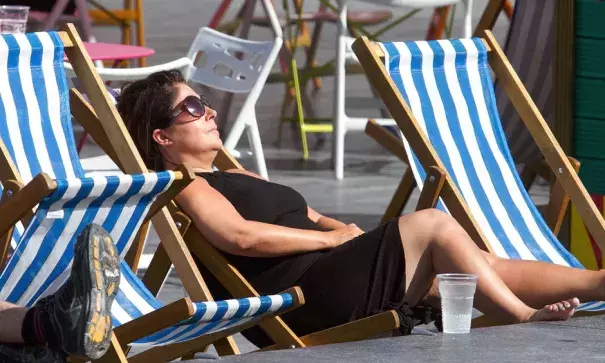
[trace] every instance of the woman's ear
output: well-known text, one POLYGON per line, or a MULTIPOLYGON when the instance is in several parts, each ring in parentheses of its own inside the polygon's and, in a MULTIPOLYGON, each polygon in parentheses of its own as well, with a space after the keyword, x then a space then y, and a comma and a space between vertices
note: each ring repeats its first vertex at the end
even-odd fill
POLYGON ((166 130, 159 129, 155 129, 152 134, 152 137, 154 141, 158 144, 162 146, 167 146, 172 144, 172 141, 165 131, 166 130))

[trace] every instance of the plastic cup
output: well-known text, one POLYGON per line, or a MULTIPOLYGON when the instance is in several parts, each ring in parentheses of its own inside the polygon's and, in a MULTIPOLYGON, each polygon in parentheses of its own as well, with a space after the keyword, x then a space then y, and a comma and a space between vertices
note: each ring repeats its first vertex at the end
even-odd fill
POLYGON ((27 6, 16 6, 2 5, 0 8, 0 33, 25 33, 26 29, 27 20, 30 8, 27 6))
POLYGON ((461 274, 449 273, 447 274, 441 274, 437 275, 439 283, 439 290, 441 298, 443 333, 452 334, 459 334, 470 333, 474 295, 476 290, 477 276, 470 274, 461 274))

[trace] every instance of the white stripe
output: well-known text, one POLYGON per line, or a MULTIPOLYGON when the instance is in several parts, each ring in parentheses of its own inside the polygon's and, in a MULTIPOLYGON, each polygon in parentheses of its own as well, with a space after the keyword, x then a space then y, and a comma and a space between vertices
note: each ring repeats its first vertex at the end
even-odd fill
MULTIPOLYGON (((437 110, 433 105, 433 111, 435 115, 439 131, 442 135, 444 143, 451 161, 453 172, 458 182, 458 186, 470 208, 479 211, 473 216, 489 240, 495 240, 496 238, 485 216, 481 210, 477 201, 472 193, 472 188, 464 170, 461 170, 461 158, 455 147, 455 144, 448 132, 444 133, 442 122, 444 115, 443 109, 437 110)), ((399 68, 405 72, 401 77, 409 99, 412 112, 421 127, 427 136, 427 130, 422 111, 422 104, 410 74, 410 61, 408 60, 407 64, 402 63, 399 68)), ((439 95, 435 95, 429 88, 427 74, 431 75, 433 58, 432 53, 427 59, 423 59, 423 64, 422 64, 425 83, 427 84, 427 91, 431 100, 439 95)), ((406 44, 398 43, 396 46, 400 53, 405 52, 408 59, 411 59, 411 55, 408 55, 409 51, 406 44)))
MULTIPOLYGON (((157 342, 161 344, 165 344, 170 342, 175 339, 178 339, 182 333, 192 325, 186 325, 176 329, 172 332, 161 339, 160 338, 157 342)), ((215 315, 217 311, 217 304, 214 302, 207 302, 202 304, 206 305, 206 310, 202 316, 200 320, 203 321, 207 321, 211 319, 215 315)))
MULTIPOLYGON (((232 300, 225 300, 228 306, 224 316, 221 318, 221 322, 217 322, 216 326, 210 331, 219 330, 223 326, 229 324, 230 320, 233 316, 238 310, 240 305, 238 300, 230 299, 232 300)), ((203 324, 193 329, 189 332, 179 337, 179 340, 187 340, 192 339, 196 337, 198 332, 207 324, 203 324)))
POLYGON ((21 176, 21 180, 25 183, 29 182, 32 178, 27 161, 27 157, 23 148, 21 138, 21 134, 18 122, 18 116, 15 102, 8 76, 8 46, 3 37, 0 37, 0 54, 7 55, 0 57, 0 90, 1 88, 0 96, 4 105, 7 127, 9 131, 9 136, 13 145, 15 160, 14 160, 21 176), (17 139, 17 143, 13 142, 17 139))
POLYGON ((54 60, 55 46, 49 34, 45 32, 36 33, 44 48, 44 57, 43 59, 44 75, 48 104, 48 111, 51 125, 62 160, 62 164, 65 169, 66 177, 69 178, 76 177, 73 168, 73 162, 69 153, 67 141, 61 121, 61 102, 59 89, 54 68, 54 60))
MULTIPOLYGON (((469 109, 460 86, 455 63, 456 52, 449 41, 439 41, 446 54, 446 60, 444 68, 449 91, 453 99, 462 132, 464 143, 468 149, 474 170, 479 180, 484 181, 477 186, 483 190, 486 196, 486 201, 490 206, 497 219, 496 223, 500 223, 507 239, 511 241, 523 259, 536 259, 526 246, 514 225, 510 219, 507 211, 493 185, 479 146, 475 137, 476 133, 470 118, 469 109)), ((476 49, 467 51, 467 64, 469 72, 477 67, 477 59, 478 53, 476 49)), ((503 244, 501 240, 497 238, 489 241, 492 247, 503 244)), ((447 137, 453 139, 448 127, 443 129, 448 133, 447 137)), ((436 83, 430 87, 435 87, 434 91, 438 92, 436 83)), ((477 98, 473 95, 476 103, 481 103, 477 98)), ((460 167, 465 168, 464 164, 460 161, 460 167)), ((471 79, 471 85, 478 80, 471 79)), ((475 189, 471 190, 475 199, 475 189)), ((473 215, 477 211, 472 209, 473 215)), ((427 43, 421 43, 427 47, 427 43)), ((440 103, 438 107, 444 107, 440 103)), ((465 193, 465 199, 469 197, 465 193)))
MULTIPOLYGON (((20 279, 24 272, 28 270, 32 261, 39 252, 40 245, 45 236, 47 231, 54 221, 54 220, 45 218, 41 223, 37 230, 36 229, 27 243, 24 250, 15 267, 12 274, 8 278, 0 293, 0 300, 5 299, 14 289, 19 279, 20 279)), ((62 205, 64 200, 72 199, 80 188, 69 188, 65 193, 61 201, 59 201, 50 206, 51 208, 58 204, 62 205)), ((24 235, 28 234, 30 228, 33 228, 31 223, 24 233, 24 235)), ((21 299, 16 302, 25 305, 21 299)))
POLYGON ((132 320, 130 316, 121 306, 117 301, 118 300, 114 300, 114 303, 112 304, 111 311, 112 316, 122 325, 131 321, 132 320))
MULTIPOLYGON (((119 287, 129 301, 144 315, 151 313, 155 310, 151 304, 136 291, 128 282, 127 278, 121 278, 119 287)), ((136 316, 132 318, 137 318, 136 316)))
MULTIPOLYGON (((109 215, 108 214, 117 199, 121 197, 128 189, 132 183, 132 176, 121 178, 120 183, 112 196, 107 198, 101 205, 91 223, 94 223, 99 225, 103 225, 109 215)), ((52 282, 41 296, 42 297, 52 294, 66 281, 70 274, 70 269, 66 269, 52 282)), ((91 177, 94 181, 94 185, 99 186, 98 193, 93 189, 86 199, 91 202, 100 196, 104 191, 108 184, 107 178, 100 176, 91 177)), ((123 219, 129 219, 126 214, 123 219)))
MULTIPOLYGON (((24 298, 28 300, 39 290, 43 283, 47 281, 49 275, 63 256, 67 248, 73 248, 70 244, 86 212, 89 205, 94 199, 88 198, 79 202, 74 208, 70 218, 67 222, 63 231, 50 252, 44 264, 24 294, 24 298)), ((107 185, 94 185, 91 192, 96 195, 100 194, 107 185)), ((70 262, 64 271, 69 270, 71 266, 70 262)))
MULTIPOLYGON (((40 108, 35 90, 32 77, 31 59, 32 51, 31 45, 24 34, 14 34, 20 48, 19 61, 19 72, 22 88, 26 103, 29 121, 29 125, 35 151, 35 156, 30 154, 33 150, 24 150, 29 158, 35 157, 38 161, 42 170, 54 179, 56 177, 44 141, 44 136, 42 128, 42 122, 40 108)), ((27 182, 30 180, 23 180, 27 182)))
MULTIPOLYGON (((499 170, 502 174, 511 198, 518 209, 531 234, 542 249, 554 263, 568 265, 568 264, 546 238, 538 226, 535 218, 529 209, 526 201, 523 197, 518 185, 515 180, 510 168, 497 144, 493 130, 485 101, 484 94, 476 60, 474 59, 468 65, 468 74, 472 92, 474 98, 476 103, 481 126, 486 137, 492 154, 493 154, 498 165, 499 170)), ((525 255, 533 256, 520 236, 518 240, 511 239, 523 259, 531 259, 525 255), (522 246, 528 253, 521 253, 521 250, 516 246, 522 246)), ((476 45, 470 40, 461 40, 468 52, 477 52, 476 45)), ((497 213, 502 222, 504 216, 508 217, 508 213, 504 210, 497 213)), ((489 200, 498 199, 498 193, 494 192, 496 197, 489 200)), ((518 229, 511 225, 511 228, 516 232, 518 229)), ((489 185, 493 188, 492 183, 483 183, 489 185)), ((517 223, 522 221, 514 221, 517 223)))
MULTIPOLYGON (((157 174, 153 173, 154 174, 146 174, 145 181, 139 192, 128 200, 120 216, 128 216, 128 218, 119 218, 114 228, 110 232, 115 241, 121 241, 123 238, 127 238, 127 242, 124 249, 122 251, 118 251, 122 259, 127 252, 133 240, 136 236, 136 233, 131 233, 128 235, 123 235, 127 232, 126 228, 132 217, 133 213, 140 201, 142 197, 148 195, 155 185, 157 184, 158 180, 157 174)), ((141 215, 142 218, 137 222, 136 227, 133 231, 137 231, 139 228, 150 205, 149 204, 141 215)), ((121 179, 125 176, 122 175, 118 177, 121 179)))

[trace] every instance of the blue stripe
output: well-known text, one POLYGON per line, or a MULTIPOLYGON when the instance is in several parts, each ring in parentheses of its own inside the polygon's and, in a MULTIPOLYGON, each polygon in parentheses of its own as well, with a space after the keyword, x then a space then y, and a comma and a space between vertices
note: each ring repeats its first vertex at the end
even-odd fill
MULTIPOLYGON (((494 155, 490 152, 490 148, 485 134, 481 126, 477 106, 471 90, 470 80, 465 66, 465 71, 457 70, 459 80, 465 100, 468 105, 477 143, 480 150, 485 151, 481 153, 482 158, 489 173, 490 181, 496 191, 498 191, 498 196, 504 208, 507 212, 512 224, 519 234, 522 242, 539 261, 552 262, 552 261, 539 246, 537 242, 522 217, 519 209, 515 204, 510 194, 502 173, 494 155)), ((502 234, 496 234, 502 245, 508 253, 510 258, 520 258, 519 253, 511 254, 515 250, 511 240, 507 238, 506 234, 502 230, 502 234)), ((487 54, 485 48, 479 48, 480 55, 478 61, 479 70, 487 68, 487 54)), ((460 41, 453 41, 452 45, 458 54, 467 52, 464 46, 460 41)), ((482 210, 493 210, 491 206, 490 202, 487 198, 481 205, 482 210)), ((490 224, 492 226, 498 225, 500 220, 494 211, 490 224)), ((488 87, 482 86, 482 95, 487 95, 491 86, 491 80, 488 87)), ((490 124, 493 125, 495 121, 499 122, 499 120, 494 120, 494 114, 490 114, 490 124)), ((475 171, 474 165, 471 162, 465 169, 475 171)), ((482 188, 483 183, 481 182, 474 187, 475 195, 477 189, 482 188)), ((462 144, 458 147, 461 148, 465 144, 462 144)), ((515 173, 512 169, 511 172, 515 173)))
MULTIPOLYGON (((434 73, 440 98, 444 106, 448 129, 451 134, 461 158, 463 170, 468 179, 474 195, 497 238, 506 245, 513 246, 509 243, 505 243, 508 239, 506 232, 497 215, 491 206, 490 201, 483 186, 484 181, 479 177, 464 138, 463 132, 453 98, 449 91, 449 87, 443 70, 444 64, 444 51, 437 42, 427 42, 436 54, 434 60, 434 73)), ((457 66, 456 71, 472 124, 477 125, 478 119, 478 112, 470 88, 468 81, 467 67, 457 66)), ((447 154, 447 148, 438 127, 435 119, 427 120, 427 132, 430 136, 431 142, 440 156, 447 154)), ((456 53, 456 64, 466 64, 466 52, 461 51, 456 53)), ((448 164, 448 170, 460 190, 460 184, 451 164, 448 164)), ((510 250, 510 256, 519 256, 516 250, 510 250)), ((452 41, 452 45, 462 46, 458 41, 452 41)))
MULTIPOLYGON (((67 178, 64 164, 60 157, 58 144, 51 126, 51 122, 48 105, 47 92, 47 88, 44 77, 44 68, 40 67, 42 61, 43 49, 40 41, 35 34, 31 34, 28 38, 34 51, 32 55, 32 79, 40 112, 42 130, 46 147, 54 174, 56 178, 67 178)), ((49 87, 53 87, 52 83, 49 87)), ((37 172, 32 174, 34 176, 37 172)))
MULTIPOLYGON (((443 74, 443 51, 437 42, 427 42, 435 54, 433 67, 440 95, 445 107, 449 128, 458 146, 464 166, 475 195, 492 228, 511 258, 521 257, 506 236, 498 217, 492 209, 482 187, 484 181, 479 180, 471 160, 468 149, 462 138, 462 130, 459 123, 452 98, 448 91, 447 82, 443 74)), ((573 266, 581 266, 573 256, 560 245, 541 217, 522 185, 511 158, 503 131, 500 125, 487 64, 487 53, 480 39, 472 39, 480 52, 478 65, 484 94, 490 115, 492 127, 497 138, 497 142, 506 159, 517 184, 542 233, 561 256, 573 266)), ((422 54, 418 48, 417 43, 409 42, 405 44, 412 52, 411 69, 403 72, 406 74, 410 73, 422 101, 422 112, 425 116, 429 138, 457 185, 458 181, 453 174, 449 157, 441 140, 434 139, 439 134, 435 124, 431 124, 435 115, 426 107, 431 103, 420 75, 422 54)), ((489 146, 480 124, 476 105, 471 92, 467 71, 466 50, 458 39, 450 42, 456 50, 456 70, 475 130, 475 135, 480 150, 489 150, 489 146)), ((510 193, 498 193, 504 208, 510 212, 511 221, 530 251, 541 261, 551 261, 532 236, 528 226, 514 202, 510 193)), ((394 44, 385 43, 384 45, 389 54, 389 69, 393 79, 409 104, 401 79, 400 58, 394 44)), ((487 169, 491 171, 490 180, 497 191, 507 190, 502 174, 491 152, 482 153, 487 169)), ((410 161, 417 163, 418 159, 414 154, 410 161)), ((425 178, 424 170, 419 177, 425 178)))
MULTIPOLYGON (((48 197, 43 200, 28 227, 25 231, 22 239, 23 243, 20 242, 17 247, 0 276, 0 289, 4 288, 8 277, 12 275, 17 264, 21 257, 31 238, 42 223, 45 218, 49 206, 61 199, 67 190, 67 185, 59 180, 56 190, 48 197)), ((11 302, 16 302, 16 300, 10 300, 9 298, 5 298, 6 301, 11 302)), ((38 254, 43 253, 39 251, 38 254)))
POLYGON ((7 118, 5 106, 4 101, 0 95, 0 120, 5 120, 5 122, 0 122, 0 137, 8 151, 12 160, 15 160, 15 155, 14 150, 11 139, 9 134, 7 118))
MULTIPOLYGON (((388 67, 390 75, 400 92, 405 102, 410 105, 409 97, 405 91, 405 87, 404 87, 400 72, 401 58, 400 54, 394 43, 382 43, 388 53, 389 57, 388 56, 389 62, 388 67)), ((426 173, 415 152, 412 150, 409 161, 414 164, 417 169, 418 175, 423 182, 426 178, 426 173)), ((446 211, 445 207, 440 199, 436 207, 442 211, 446 211)))
MULTIPOLYGON (((133 180, 131 185, 126 192, 125 194, 116 199, 109 213, 108 217, 103 224, 103 227, 108 231, 112 232, 114 229, 117 222, 120 217, 121 212, 131 196, 139 193, 144 184, 144 177, 140 174, 131 176, 133 180)), ((121 252, 119 249, 118 251, 120 254, 121 252)))
MULTIPOLYGON (((473 38, 473 42, 482 53, 482 57, 479 69, 482 85, 486 99, 487 109, 490 116, 491 124, 498 146, 511 171, 517 186, 521 193, 526 204, 529 208, 541 232, 558 253, 571 266, 579 268, 583 268, 580 262, 566 249, 559 243, 557 238, 552 232, 545 222, 530 196, 526 191, 520 178, 516 171, 515 164, 509 149, 507 140, 500 119, 495 96, 489 72, 489 67, 487 57, 487 51, 481 39, 473 38)), ((529 249, 533 252, 539 250, 544 256, 543 260, 541 256, 538 260, 545 261, 549 261, 548 257, 544 254, 542 249, 537 244, 529 249)), ((519 212, 517 223, 524 225, 524 220, 519 212)), ((492 153, 483 153, 487 154, 492 158, 492 153)), ((493 170, 500 170, 496 166, 493 170)))
MULTIPOLYGON (((189 340, 199 336, 201 336, 217 329, 219 325, 223 324, 219 329, 225 329, 235 325, 241 322, 243 314, 247 311, 247 309, 241 310, 241 304, 240 307, 234 316, 227 321, 218 321, 209 324, 198 332, 193 336, 184 336, 174 341, 176 342, 180 342, 189 340)), ((260 302, 260 307, 255 313, 245 319, 252 318, 257 319, 266 313, 272 306, 272 300, 266 296, 262 296, 259 298, 260 302)), ((241 299, 237 301, 243 305, 250 306, 249 300, 245 299, 241 299)), ((278 311, 286 309, 288 305, 282 305, 278 311)))
POLYGON ((116 241, 116 247, 119 253, 123 252, 128 247, 128 243, 136 233, 136 228, 141 221, 145 217, 145 213, 150 203, 152 202, 156 195, 163 191, 166 186, 166 180, 158 181, 156 184, 147 195, 141 197, 140 201, 135 208, 130 219, 118 241, 116 241))
MULTIPOLYGON (((220 324, 220 320, 224 317, 228 310, 228 304, 224 301, 216 301, 217 309, 215 313, 209 320, 208 325, 204 327, 201 331, 206 331, 210 329, 218 324, 220 324)), ((191 324, 191 325, 184 329, 178 334, 181 336, 188 334, 193 330, 198 328, 200 326, 195 324, 191 324)), ((158 341, 158 344, 165 344, 176 339, 174 337, 169 339, 167 338, 158 341)))
POLYGON ((67 80, 64 68, 64 50, 62 40, 57 32, 48 32, 52 40, 55 47, 54 60, 54 65, 56 84, 59 90, 61 115, 61 123, 66 141, 72 165, 73 165, 75 176, 81 178, 85 176, 84 170, 82 169, 77 151, 72 127, 67 80))
MULTIPOLYGON (((114 194, 118 186, 118 183, 108 183, 101 194, 91 202, 85 211, 80 223, 68 244, 67 248, 54 268, 41 286, 37 293, 32 296, 30 303, 35 302, 40 296, 69 266, 74 256, 74 247, 77 238, 87 225, 93 222, 99 210, 99 207, 110 197, 114 194)), ((93 180, 89 179, 92 184, 94 185, 93 180)), ((65 238, 62 234, 60 238, 65 238)))
POLYGON ((20 77, 19 60, 20 50, 17 42, 13 35, 9 34, 4 37, 10 49, 8 57, 8 66, 9 70, 8 77, 17 111, 19 127, 23 144, 27 157, 29 168, 33 173, 32 175, 38 174, 41 169, 35 151, 34 142, 29 123, 29 117, 27 105, 20 77))
MULTIPOLYGON (((89 195, 93 187, 93 183, 83 180, 82 186, 76 194, 75 198, 66 202, 63 208, 64 214, 64 218, 54 220, 44 237, 39 248, 39 252, 32 261, 27 275, 22 276, 16 287, 9 296, 9 301, 15 301, 20 298, 29 286, 33 279, 40 271, 48 257, 53 247, 63 233, 67 224, 70 220, 78 201, 89 195)), ((68 248, 73 248, 73 241, 68 248)))

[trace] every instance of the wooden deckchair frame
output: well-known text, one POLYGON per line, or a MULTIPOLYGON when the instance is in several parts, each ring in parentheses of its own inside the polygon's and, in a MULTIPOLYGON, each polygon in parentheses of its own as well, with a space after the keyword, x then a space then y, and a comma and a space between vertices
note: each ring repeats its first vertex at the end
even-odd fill
MULTIPOLYGON (((194 311, 192 301, 213 301, 212 297, 166 206, 185 187, 194 179, 193 171, 182 165, 175 173, 178 179, 165 194, 158 197, 150 209, 151 220, 161 240, 163 249, 174 266, 189 296, 167 305, 162 309, 132 321, 114 329, 110 350, 98 362, 143 362, 160 358, 171 360, 202 349, 210 344, 214 344, 217 351, 223 354, 236 354, 240 352, 230 335, 257 324, 258 320, 204 336, 184 343, 173 344, 152 348, 126 360, 127 344, 160 330, 174 325, 192 316, 194 311)), ((93 126, 97 129, 86 130, 90 133, 102 131, 106 137, 107 146, 111 146, 112 154, 127 173, 144 173, 148 172, 118 114, 116 109, 105 88, 73 25, 68 23, 58 33, 63 43, 66 55, 91 102, 98 119, 96 124, 83 122, 83 126, 93 126)), ((17 180, 9 183, 9 188, 3 192, 0 214, 0 242, 10 243, 10 233, 18 220, 32 216, 31 209, 56 188, 54 181, 44 174, 39 175, 26 186, 20 186, 18 173, 5 146, 0 142, 0 151, 5 157, 0 160, 0 180, 17 180)), ((304 298, 300 289, 296 287, 285 291, 293 297, 292 309, 304 303, 304 298)), ((70 104, 78 106, 79 102, 74 102, 73 97, 78 95, 71 91, 70 104)), ((71 111, 75 116, 83 115, 82 108, 71 111)), ((276 315, 267 314, 261 321, 276 315)), ((7 247, 0 247, 0 252, 5 251, 7 247)))
MULTIPOLYGON (((551 171, 556 175, 556 182, 552 193, 566 192, 562 199, 570 199, 576 207, 588 230, 601 248, 605 248, 605 221, 591 199, 586 189, 579 178, 574 165, 562 150, 552 132, 525 88, 491 32, 487 29, 482 36, 489 53, 488 58, 492 69, 542 153, 551 171)), ((444 171, 446 170, 388 73, 380 59, 384 54, 380 47, 363 37, 355 41, 353 49, 378 92, 400 128, 406 136, 412 148, 425 169, 436 167, 444 171)), ((481 248, 489 252, 493 252, 488 242, 470 213, 466 204, 450 176, 446 172, 446 177, 441 196, 452 214, 481 248)))
MULTIPOLYGON (((401 215, 416 185, 411 169, 407 167, 397 188, 383 215, 381 224, 401 215)), ((409 166, 403 142, 379 125, 371 118, 365 128, 366 134, 409 166)), ((554 233, 557 235, 563 223, 568 204, 560 195, 560 189, 553 185, 551 189, 551 198, 544 211, 545 218, 554 233)), ((480 36, 486 30, 491 30, 501 12, 511 12, 510 3, 506 0, 490 0, 486 7, 474 32, 474 36, 480 36)), ((540 159, 534 163, 526 164, 520 176, 525 187, 528 191, 538 175, 552 183, 556 179, 544 159, 540 159)), ((581 164, 577 160, 569 158, 577 173, 581 164)))
MULTIPOLYGON (((366 339, 399 328, 399 318, 396 312, 389 311, 301 337, 297 336, 280 317, 276 316, 265 320, 258 324, 276 344, 261 350, 270 350, 297 347, 305 347, 366 339)), ((190 218, 173 203, 169 208, 189 250, 201 261, 234 298, 260 295, 237 269, 226 260, 222 253, 218 250, 193 226, 190 218)), ((118 166, 122 167, 106 133, 99 125, 101 123, 96 116, 95 112, 75 89, 71 89, 72 110, 77 121, 81 120, 87 129, 95 131, 89 133, 97 143, 118 166)), ((171 261, 163 245, 159 245, 143 279, 144 284, 153 293, 157 293, 170 269, 171 261)), ((244 169, 223 147, 215 158, 214 165, 221 170, 244 169)), ((140 249, 133 245, 127 259, 131 266, 137 266, 140 255, 140 249)), ((427 191, 431 190, 432 186, 438 187, 444 178, 437 173, 434 178, 427 182, 427 191)), ((429 208, 437 202, 429 197, 419 208, 429 208)))

